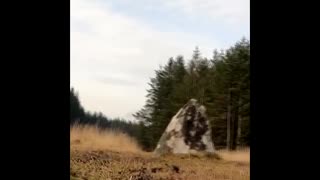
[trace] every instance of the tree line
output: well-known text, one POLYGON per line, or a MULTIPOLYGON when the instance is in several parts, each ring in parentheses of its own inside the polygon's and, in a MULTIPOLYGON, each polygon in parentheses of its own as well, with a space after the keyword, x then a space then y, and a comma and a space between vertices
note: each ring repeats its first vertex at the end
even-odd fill
POLYGON ((150 150, 154 149, 158 141, 171 119, 188 100, 192 98, 196 99, 207 108, 207 114, 212 127, 212 136, 215 146, 227 147, 230 150, 235 150, 238 145, 245 146, 250 146, 250 75, 249 71, 250 57, 250 43, 247 39, 243 38, 233 46, 226 50, 214 50, 211 58, 209 59, 201 56, 200 49, 196 47, 191 58, 186 62, 183 56, 171 57, 165 66, 161 67, 155 71, 155 77, 151 78, 149 85, 151 86, 147 91, 147 99, 143 108, 133 116, 139 120, 140 131, 140 135, 139 139, 144 148, 150 150))
POLYGON ((126 133, 131 136, 136 138, 136 140, 138 136, 139 126, 137 123, 133 123, 133 122, 118 118, 113 118, 115 119, 108 118, 103 114, 100 111, 99 113, 95 112, 86 111, 80 102, 79 95, 74 89, 75 88, 71 88, 70 91, 70 125, 72 126, 76 124, 85 125, 92 125, 97 127, 102 130, 106 130, 110 129, 120 131, 126 133))

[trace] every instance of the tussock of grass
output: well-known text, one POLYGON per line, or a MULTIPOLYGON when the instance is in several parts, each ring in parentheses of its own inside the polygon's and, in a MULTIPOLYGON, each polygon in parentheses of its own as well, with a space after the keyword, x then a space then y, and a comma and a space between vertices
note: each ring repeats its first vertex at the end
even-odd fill
POLYGON ((98 128, 94 126, 73 125, 70 130, 70 138, 71 150, 89 151, 90 150, 108 150, 120 152, 131 152, 138 153, 142 152, 134 139, 125 134, 121 132, 109 130, 111 131, 102 131, 98 128))
POLYGON ((216 153, 212 153, 214 154, 206 154, 205 157, 208 158, 220 160, 222 159, 220 155, 216 153))

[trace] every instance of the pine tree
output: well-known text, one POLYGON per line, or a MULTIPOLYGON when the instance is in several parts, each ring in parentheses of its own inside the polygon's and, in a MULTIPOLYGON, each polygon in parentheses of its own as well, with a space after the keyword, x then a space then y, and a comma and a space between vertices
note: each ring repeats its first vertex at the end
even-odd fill
POLYGON ((165 66, 159 70, 155 71, 156 75, 155 78, 151 78, 150 87, 147 91, 148 92, 146 104, 143 108, 133 116, 148 126, 141 126, 145 134, 149 134, 148 142, 144 141, 147 146, 154 148, 171 119, 176 112, 183 104, 186 98, 184 93, 180 93, 179 91, 182 90, 180 85, 186 73, 184 65, 184 60, 182 56, 177 56, 176 59, 170 58, 165 66))
POLYGON ((239 120, 242 120, 242 113, 239 111, 242 110, 243 104, 248 104, 248 95, 249 97, 248 90, 249 88, 247 83, 249 80, 249 67, 250 53, 249 49, 250 45, 246 39, 242 39, 239 43, 238 41, 235 46, 227 50, 225 61, 226 69, 226 74, 225 74, 228 86, 228 111, 227 115, 228 125, 228 137, 227 141, 228 149, 232 150, 236 149, 237 143, 239 142, 238 131, 241 131, 241 128, 238 128, 239 120))
POLYGON ((79 99, 78 94, 73 88, 71 88, 70 93, 70 124, 72 124, 78 121, 82 121, 85 116, 85 113, 84 109, 81 104, 79 99))

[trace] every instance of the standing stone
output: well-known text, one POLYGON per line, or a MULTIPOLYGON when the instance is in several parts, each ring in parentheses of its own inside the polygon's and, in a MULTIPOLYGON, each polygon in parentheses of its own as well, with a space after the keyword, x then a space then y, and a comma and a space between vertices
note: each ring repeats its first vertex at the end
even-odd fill
POLYGON ((161 137, 156 148, 154 152, 156 155, 171 154, 184 154, 203 153, 214 154, 214 147, 211 136, 211 127, 206 115, 206 108, 198 103, 196 99, 192 99, 186 104, 185 104, 171 120, 165 131, 161 137))

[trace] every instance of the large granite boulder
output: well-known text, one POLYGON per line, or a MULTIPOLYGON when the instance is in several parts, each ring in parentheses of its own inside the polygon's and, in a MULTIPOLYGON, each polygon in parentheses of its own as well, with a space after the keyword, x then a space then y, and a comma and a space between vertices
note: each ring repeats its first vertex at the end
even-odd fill
POLYGON ((185 104, 171 120, 165 131, 161 137, 156 148, 154 152, 156 155, 171 154, 190 154, 199 153, 214 154, 214 147, 211 136, 211 127, 206 115, 206 108, 198 103, 196 99, 192 99, 186 104, 185 104))

